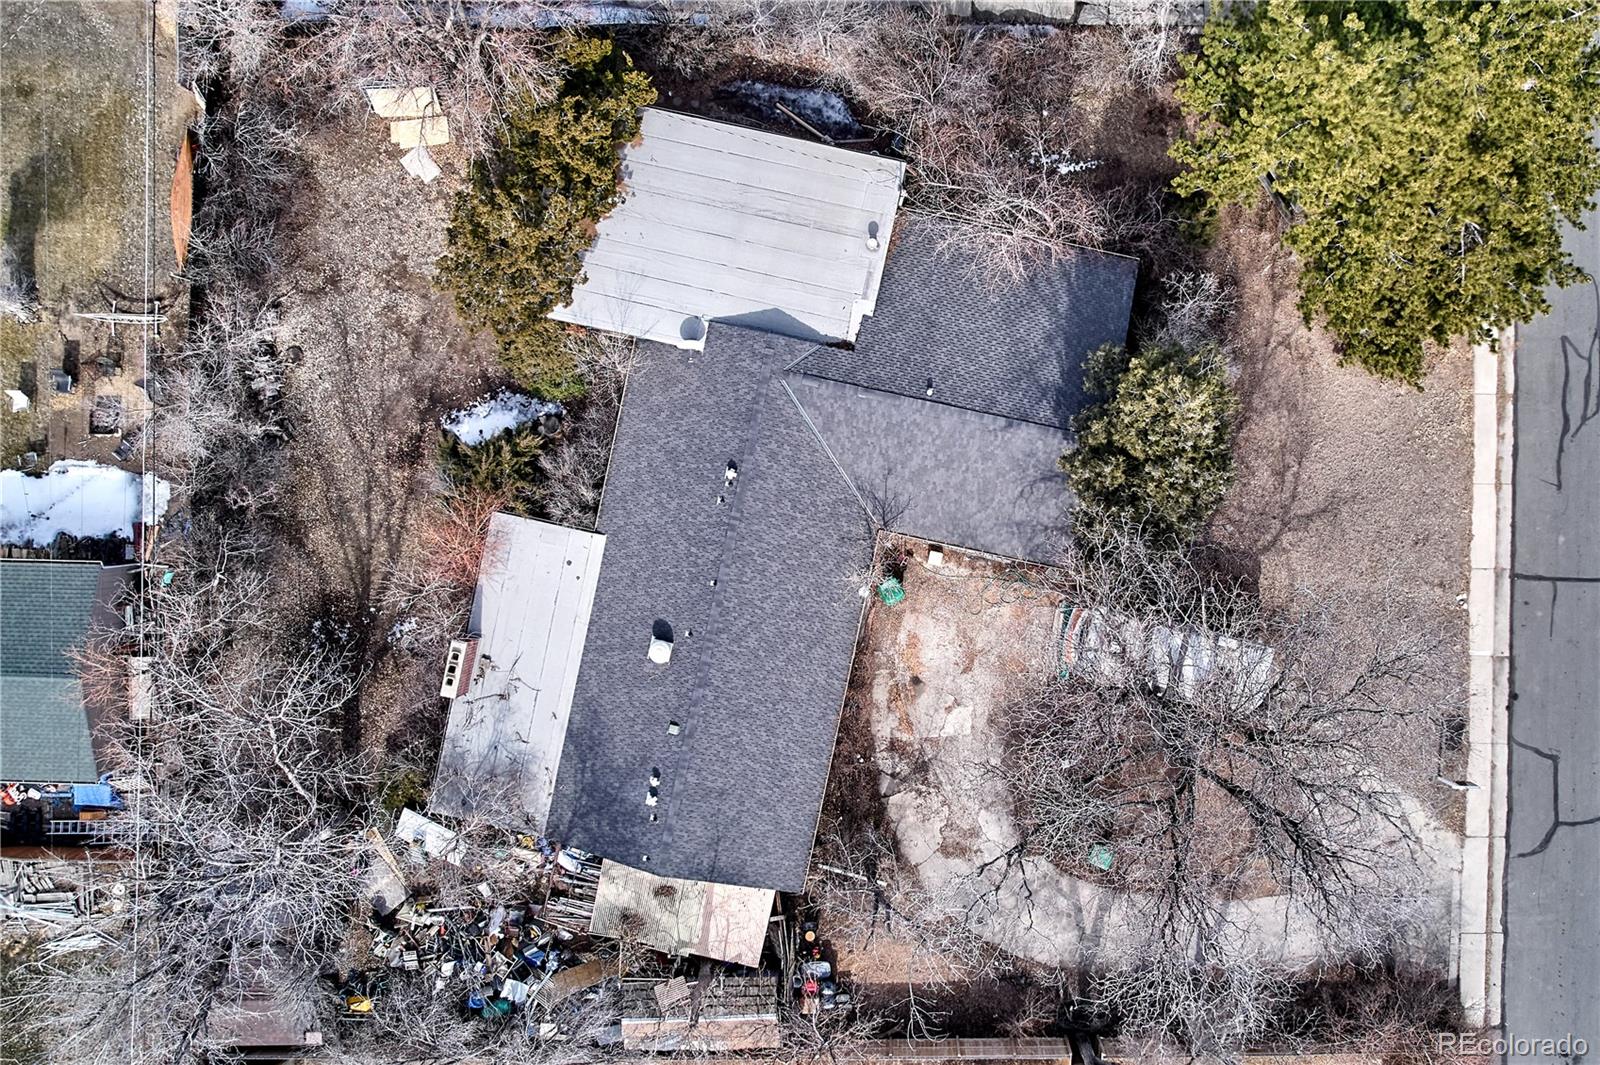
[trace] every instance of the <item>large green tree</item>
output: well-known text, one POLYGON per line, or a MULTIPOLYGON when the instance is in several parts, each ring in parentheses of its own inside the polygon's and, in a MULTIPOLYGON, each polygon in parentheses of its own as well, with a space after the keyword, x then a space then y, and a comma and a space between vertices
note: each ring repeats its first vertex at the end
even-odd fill
POLYGON ((595 223, 611 210, 618 197, 618 157, 621 146, 638 135, 641 109, 657 96, 646 75, 634 69, 626 54, 605 39, 573 37, 563 46, 561 58, 568 71, 558 96, 548 102, 525 100, 512 108, 488 158, 473 165, 469 184, 458 197, 451 216, 448 253, 440 261, 441 277, 453 292, 465 318, 496 333, 506 365, 525 387, 550 399, 570 399, 581 391, 582 385, 562 339, 562 327, 546 315, 569 300, 582 269, 581 256, 595 238, 595 223))
POLYGON ((1095 401, 1074 417, 1075 446, 1059 461, 1078 500, 1078 526, 1092 528, 1099 521, 1138 526, 1153 540, 1186 540, 1199 530, 1222 500, 1234 477, 1230 442, 1237 402, 1227 382, 1222 355, 1212 346, 1193 353, 1173 345, 1157 345, 1131 357, 1125 348, 1109 345, 1091 354, 1085 364, 1085 385, 1095 401))
POLYGON ((1266 182, 1292 213, 1285 240, 1302 261, 1301 308, 1309 319, 1320 315, 1340 341, 1343 357, 1381 375, 1415 384, 1422 377, 1422 343, 1485 332, 1544 310, 1543 289, 1582 277, 1561 248, 1561 220, 1575 221, 1600 183, 1600 155, 1590 137, 1600 113, 1600 27, 1592 1, 1486 3, 1317 3, 1271 0, 1246 17, 1208 23, 1199 56, 1188 57, 1179 96, 1196 123, 1195 135, 1172 150, 1185 169, 1175 182, 1180 193, 1204 192, 1222 202, 1255 202, 1266 182))

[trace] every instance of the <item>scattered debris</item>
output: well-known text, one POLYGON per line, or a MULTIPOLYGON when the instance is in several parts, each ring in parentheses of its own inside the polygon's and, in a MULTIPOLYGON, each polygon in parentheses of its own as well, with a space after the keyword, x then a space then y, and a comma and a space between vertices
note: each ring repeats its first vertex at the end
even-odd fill
POLYGON ((401 811, 395 829, 396 838, 418 847, 428 857, 441 858, 455 865, 461 865, 464 843, 457 833, 407 808, 401 811))
POLYGON ((426 148, 450 143, 449 124, 431 87, 423 86, 411 88, 370 88, 365 91, 375 114, 390 121, 390 142, 409 150, 402 160, 404 170, 429 184, 442 173, 426 148))
POLYGON ((419 144, 402 158, 402 165, 407 172, 427 183, 431 183, 440 176, 441 171, 424 144, 419 144))

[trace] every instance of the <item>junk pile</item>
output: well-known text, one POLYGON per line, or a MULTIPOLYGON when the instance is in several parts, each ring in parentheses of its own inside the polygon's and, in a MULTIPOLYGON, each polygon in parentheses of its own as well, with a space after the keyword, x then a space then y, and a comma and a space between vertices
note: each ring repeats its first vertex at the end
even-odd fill
POLYGON ((796 965, 791 977, 791 987, 800 1013, 807 1016, 848 1006, 853 1002, 851 995, 839 987, 832 963, 825 959, 817 921, 804 921, 799 925, 796 949, 796 965))
POLYGON ((378 856, 367 881, 372 892, 368 922, 371 965, 344 975, 340 989, 347 1014, 358 1017, 375 1011, 390 973, 415 973, 432 980, 433 991, 456 999, 464 1015, 495 1019, 528 1012, 530 1022, 546 1023, 575 996, 593 997, 610 967, 588 956, 586 906, 591 908, 600 864, 591 855, 538 838, 520 835, 513 844, 471 853, 460 834, 411 810, 403 810, 397 822, 394 839, 407 845, 407 858, 414 867, 442 861, 480 879, 467 890, 468 900, 448 899, 433 889, 410 890, 404 862, 375 831, 368 834, 378 856), (510 899, 494 883, 517 884, 510 899))
POLYGON ((115 815, 126 808, 121 795, 108 782, 109 776, 94 784, 79 784, 12 782, 0 786, 0 840, 11 846, 78 845, 109 844, 123 841, 125 826, 115 815))
POLYGON ((120 912, 126 905, 126 885, 111 878, 114 868, 101 863, 55 860, 7 860, 0 860, 0 925, 14 925, 27 935, 47 931, 53 934, 41 941, 41 950, 48 954, 68 951, 96 941, 92 938, 80 943, 80 936, 62 936, 91 914, 120 912))

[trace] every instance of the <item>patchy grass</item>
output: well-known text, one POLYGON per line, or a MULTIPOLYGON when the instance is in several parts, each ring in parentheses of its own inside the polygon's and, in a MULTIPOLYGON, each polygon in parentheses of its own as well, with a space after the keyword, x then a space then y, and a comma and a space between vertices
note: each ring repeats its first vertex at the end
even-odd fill
MULTIPOLYGON (((53 413, 91 402, 103 384, 82 388, 71 398, 52 395, 47 373, 61 367, 65 338, 78 342, 84 367, 105 354, 122 363, 124 378, 104 386, 125 393, 138 375, 136 361, 121 358, 129 338, 71 317, 74 311, 105 311, 113 298, 129 309, 144 298, 147 232, 152 294, 169 314, 168 336, 178 337, 188 288, 172 276, 175 263, 169 224, 168 193, 176 147, 194 106, 188 94, 177 90, 172 26, 139 3, 87 2, 0 3, 0 232, 22 278, 33 286, 41 305, 37 323, 0 322, 0 388, 19 388, 34 399, 30 411, 14 415, 0 407, 0 464, 11 465, 21 453, 47 441, 53 413), (156 34, 152 136, 146 145, 147 42, 156 34), (146 197, 147 147, 151 184, 146 197)), ((56 434, 63 448, 44 457, 104 457, 74 434, 56 434)))
POLYGON ((126 252, 143 260, 144 50, 146 7, 132 4, 48 3, 0 6, 0 121, 6 134, 0 140, 0 171, 4 237, 25 277, 34 278, 40 300, 48 306, 81 299, 126 252))

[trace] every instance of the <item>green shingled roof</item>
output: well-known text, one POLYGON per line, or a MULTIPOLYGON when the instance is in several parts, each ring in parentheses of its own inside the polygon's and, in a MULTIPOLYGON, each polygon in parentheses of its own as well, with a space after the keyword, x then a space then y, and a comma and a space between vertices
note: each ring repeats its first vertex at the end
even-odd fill
POLYGON ((97 771, 81 689, 67 651, 83 640, 90 627, 102 571, 98 562, 0 560, 0 779, 36 782, 88 782, 96 780, 97 771))

